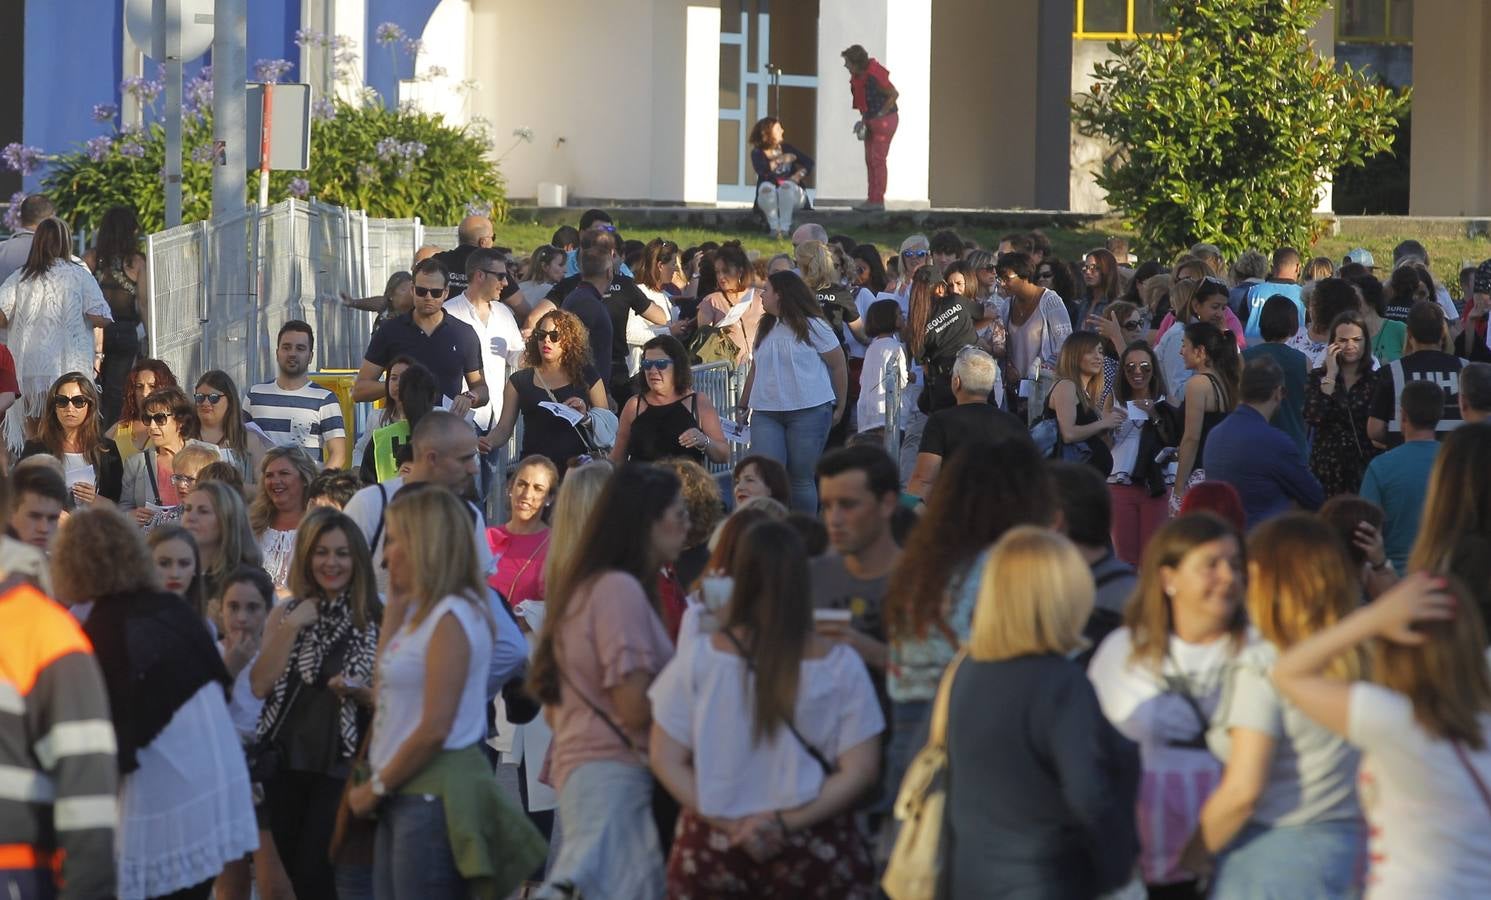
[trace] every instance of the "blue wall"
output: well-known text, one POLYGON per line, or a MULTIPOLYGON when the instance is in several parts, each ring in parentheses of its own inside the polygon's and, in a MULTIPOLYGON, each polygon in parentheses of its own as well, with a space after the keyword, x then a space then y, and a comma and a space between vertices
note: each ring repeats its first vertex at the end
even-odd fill
POLYGON ((378 27, 385 22, 391 22, 400 26, 409 36, 417 38, 424 30, 439 0, 367 0, 367 32, 363 40, 366 65, 366 83, 382 96, 386 105, 393 106, 398 102, 398 80, 413 78, 414 59, 395 46, 382 46, 377 43, 376 34, 378 27))

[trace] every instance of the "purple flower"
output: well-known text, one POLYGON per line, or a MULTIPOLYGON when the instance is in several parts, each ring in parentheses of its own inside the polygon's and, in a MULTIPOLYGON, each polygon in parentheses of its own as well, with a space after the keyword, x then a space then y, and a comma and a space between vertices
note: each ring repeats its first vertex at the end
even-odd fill
POLYGON ((378 26, 375 32, 375 39, 377 43, 385 46, 405 41, 405 32, 400 26, 392 22, 384 22, 378 26))
POLYGON ((294 41, 298 46, 314 48, 327 45, 328 35, 314 29, 303 29, 295 31, 294 41))
POLYGON ((358 179, 364 181, 373 181, 378 179, 378 171, 371 163, 363 162, 358 164, 356 171, 358 179))
POLYGON ((190 156, 192 162, 203 163, 212 161, 214 154, 213 145, 209 144, 202 144, 192 149, 190 156))
POLYGON ((27 195, 21 190, 11 195, 7 209, 2 222, 9 231, 16 231, 21 227, 20 216, 20 207, 27 195))
POLYGON ((211 66, 203 68, 193 79, 184 85, 183 109, 189 113, 199 115, 211 109, 214 97, 211 66))
POLYGON ((163 82, 149 80, 142 76, 131 76, 124 79, 120 84, 120 92, 130 96, 142 105, 152 105, 163 90, 163 82))
POLYGON ((100 135, 85 142, 85 151, 89 159, 94 162, 101 162, 107 157, 112 146, 113 138, 109 135, 100 135))
POLYGON ((431 65, 426 70, 426 76, 430 78, 443 78, 448 75, 448 71, 445 67, 437 65, 431 65))
POLYGON ((411 57, 416 57, 423 50, 423 41, 419 39, 411 37, 406 37, 401 43, 401 47, 405 53, 411 57))
POLYGON ((472 216, 490 217, 492 213, 492 207, 491 203, 478 198, 474 198, 466 202, 465 207, 465 215, 472 216))
POLYGON ((293 67, 293 63, 283 59, 260 59, 255 62, 254 75, 256 81, 266 83, 277 83, 289 73, 293 67))
POLYGON ((117 148, 119 153, 123 156, 138 159, 143 158, 145 154, 145 150, 144 146, 132 140, 121 143, 117 148))
POLYGON ((32 174, 40 164, 43 151, 39 148, 14 142, 5 146, 0 152, 0 160, 7 168, 24 176, 32 174))
POLYGON ((324 97, 316 99, 313 103, 312 110, 313 118, 319 120, 323 121, 335 118, 336 114, 335 104, 330 100, 324 97))
POLYGON ((95 122, 109 122, 113 120, 119 112, 118 107, 112 104, 97 104, 92 107, 92 117, 95 122))
POLYGON ((392 160, 394 156, 398 155, 401 146, 398 140, 390 137, 380 140, 376 146, 376 151, 379 159, 386 161, 392 160))
POLYGON ((309 182, 303 178, 293 178, 289 184, 289 191, 291 195, 297 198, 304 198, 309 195, 310 187, 309 182))

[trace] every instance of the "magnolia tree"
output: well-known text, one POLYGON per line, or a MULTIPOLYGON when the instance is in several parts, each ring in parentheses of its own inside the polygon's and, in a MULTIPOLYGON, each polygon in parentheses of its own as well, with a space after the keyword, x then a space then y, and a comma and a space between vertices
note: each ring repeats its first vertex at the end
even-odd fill
POLYGON ((1113 58, 1095 66, 1095 83, 1074 103, 1074 120, 1081 134, 1104 139, 1115 149, 1105 160, 1097 180, 1113 206, 1127 218, 1151 251, 1168 254, 1199 241, 1215 244, 1230 255, 1251 247, 1308 246, 1327 225, 1314 216, 1324 176, 1343 167, 1357 166, 1392 147, 1395 119, 1408 104, 1407 93, 1398 94, 1317 53, 1305 33, 1316 23, 1327 0, 1192 0, 1171 5, 1175 31, 1110 45, 1113 58))
MULTIPOLYGON (((472 212, 504 217, 506 210, 505 187, 494 158, 490 129, 479 119, 459 128, 409 105, 388 109, 375 92, 364 89, 352 101, 320 97, 313 104, 311 168, 306 172, 274 172, 271 178, 272 197, 311 197, 390 218, 420 217, 429 223, 449 224, 472 212)), ((165 133, 159 104, 164 88, 160 79, 125 78, 119 89, 144 111, 143 124, 118 127, 120 111, 110 103, 93 106, 92 119, 109 130, 68 151, 50 154, 41 148, 12 144, 0 150, 0 164, 24 175, 41 174, 42 189, 53 199, 62 218, 76 226, 95 227, 105 210, 117 204, 133 208, 147 232, 164 228, 165 133)), ((211 70, 204 67, 183 87, 183 220, 192 221, 210 218, 213 144, 211 70)), ((346 85, 355 77, 356 53, 350 38, 301 30, 296 41, 326 53, 337 84, 346 85)), ((420 45, 393 25, 380 26, 377 40, 391 51, 416 56, 420 45)), ((284 79, 294 66, 284 59, 260 59, 251 67, 256 81, 275 83, 284 79)), ((6 224, 13 229, 22 193, 12 197, 6 224)), ((444 70, 432 66, 415 80, 444 77, 444 70)), ((257 194, 257 179, 250 178, 248 188, 250 202, 257 194)), ((531 138, 531 131, 515 129, 519 141, 531 138)), ((469 93, 476 84, 464 82, 455 89, 469 93)))

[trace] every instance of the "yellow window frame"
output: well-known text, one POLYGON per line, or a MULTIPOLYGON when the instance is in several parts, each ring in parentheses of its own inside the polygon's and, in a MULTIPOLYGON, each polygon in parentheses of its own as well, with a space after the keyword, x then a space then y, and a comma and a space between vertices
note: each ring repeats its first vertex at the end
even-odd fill
MULTIPOLYGON (((1115 40, 1131 40, 1142 36, 1134 30, 1135 12, 1135 0, 1126 0, 1126 31, 1122 32, 1092 31, 1085 30, 1085 10, 1086 0, 1076 0, 1075 25, 1073 35, 1074 39, 1110 41, 1115 40)), ((1170 35, 1161 33, 1162 38, 1170 35)))
MULTIPOLYGON (((1335 21, 1335 39, 1337 43, 1350 44, 1412 44, 1413 40, 1412 35, 1396 35, 1391 33, 1392 21, 1392 6, 1393 0, 1377 0, 1383 5, 1383 14, 1384 30, 1382 34, 1366 35, 1348 35, 1341 33, 1343 18, 1337 14, 1335 21)), ((1079 4, 1079 11, 1082 0, 1078 0, 1079 4)))

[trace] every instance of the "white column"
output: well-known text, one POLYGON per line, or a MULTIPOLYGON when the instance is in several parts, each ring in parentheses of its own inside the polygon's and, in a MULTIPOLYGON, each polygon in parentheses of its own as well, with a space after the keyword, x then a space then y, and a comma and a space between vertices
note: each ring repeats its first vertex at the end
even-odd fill
POLYGON ((654 0, 652 36, 655 43, 651 61, 652 92, 648 103, 652 120, 651 184, 650 199, 669 202, 713 204, 717 197, 719 85, 721 11, 718 0, 654 0))
POLYGON ((887 206, 906 208, 929 207, 928 178, 931 72, 931 0, 821 0, 819 20, 817 148, 816 171, 817 195, 825 200, 864 201, 867 190, 867 176, 863 159, 863 145, 855 139, 852 129, 859 114, 852 108, 848 74, 840 54, 848 45, 859 44, 888 69, 899 94, 899 125, 888 156, 887 206))

